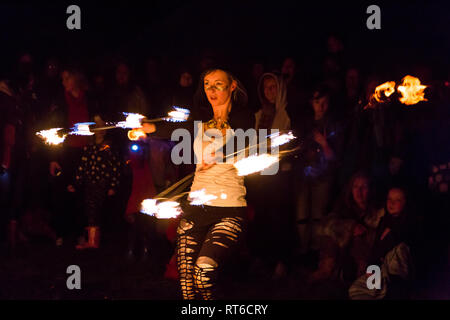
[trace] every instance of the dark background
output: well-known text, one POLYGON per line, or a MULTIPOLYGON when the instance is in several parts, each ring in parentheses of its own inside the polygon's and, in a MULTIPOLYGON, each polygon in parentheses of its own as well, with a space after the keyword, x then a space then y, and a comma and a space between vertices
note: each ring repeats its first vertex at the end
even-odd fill
POLYGON ((431 65, 439 77, 448 68, 450 19, 448 18, 450 7, 447 1, 403 1, 377 2, 315 1, 308 3, 301 1, 256 1, 252 0, 202 1, 160 0, 139 2, 87 1, 66 1, 21 3, 9 2, 0 4, 0 36, 2 64, 18 56, 21 52, 30 51, 38 60, 50 55, 90 59, 92 63, 111 53, 123 55, 133 59, 140 59, 151 55, 172 58, 188 58, 197 56, 206 50, 211 50, 229 60, 240 61, 262 57, 276 63, 287 55, 296 56, 305 67, 315 60, 326 47, 326 37, 331 33, 339 35, 344 41, 346 51, 354 63, 364 63, 368 71, 395 68, 407 68, 409 64, 422 65, 431 65), (75 3, 81 7, 81 30, 67 30, 66 25, 66 7, 75 3), (381 30, 368 30, 366 26, 367 15, 366 10, 372 3, 381 7, 381 30))

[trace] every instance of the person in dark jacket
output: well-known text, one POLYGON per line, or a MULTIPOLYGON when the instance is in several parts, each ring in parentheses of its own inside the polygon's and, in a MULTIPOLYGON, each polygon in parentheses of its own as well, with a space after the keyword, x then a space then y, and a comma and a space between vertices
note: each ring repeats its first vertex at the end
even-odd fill
MULTIPOLYGON (((52 198, 53 224, 58 237, 57 241, 57 245, 62 245, 62 237, 68 235, 75 230, 81 228, 81 221, 78 220, 79 215, 75 212, 82 210, 75 205, 80 203, 75 196, 68 193, 65 187, 70 183, 75 172, 77 160, 80 158, 83 148, 88 142, 88 138, 84 136, 68 135, 62 146, 53 146, 49 147, 49 169, 51 177, 52 191, 52 198)), ((64 90, 59 96, 55 103, 51 105, 44 126, 47 128, 71 128, 77 123, 88 122, 95 117, 91 109, 87 93, 87 83, 82 73, 75 68, 65 68, 62 72, 62 81, 64 90)))
POLYGON ((328 207, 336 172, 340 162, 343 140, 341 125, 330 116, 329 103, 329 90, 324 86, 319 86, 313 93, 311 101, 312 113, 310 116, 304 118, 300 127, 296 128, 298 136, 303 139, 303 153, 297 164, 297 189, 296 193, 298 233, 300 240, 299 253, 304 254, 309 253, 310 249, 317 250, 319 246, 319 240, 316 230, 319 222, 325 215, 328 207))

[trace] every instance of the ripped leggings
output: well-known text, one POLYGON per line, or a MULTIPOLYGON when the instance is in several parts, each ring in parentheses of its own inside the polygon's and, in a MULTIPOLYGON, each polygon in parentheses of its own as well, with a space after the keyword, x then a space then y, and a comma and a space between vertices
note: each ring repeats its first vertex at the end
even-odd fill
POLYGON ((241 235, 246 207, 228 207, 194 206, 186 205, 183 209, 183 215, 177 230, 177 262, 183 299, 188 300, 196 299, 196 292, 202 300, 210 300, 214 298, 214 287, 217 277, 218 270, 235 247, 241 235))

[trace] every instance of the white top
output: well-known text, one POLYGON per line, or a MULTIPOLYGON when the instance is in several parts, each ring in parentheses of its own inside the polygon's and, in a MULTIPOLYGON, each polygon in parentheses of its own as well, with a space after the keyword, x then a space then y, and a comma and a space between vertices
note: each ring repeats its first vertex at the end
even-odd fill
MULTIPOLYGON (((225 139, 215 139, 203 133, 203 126, 201 122, 197 126, 196 135, 194 141, 194 150, 197 161, 195 176, 191 188, 191 192, 204 189, 206 195, 212 195, 216 198, 205 203, 204 205, 220 207, 243 207, 248 206, 245 199, 246 189, 244 185, 244 177, 238 176, 236 168, 230 163, 217 163, 208 169, 200 170, 202 166, 202 141, 213 143, 217 155, 219 149, 223 147, 225 139)), ((234 131, 228 128, 227 137, 229 139, 234 135, 234 131)), ((210 129, 206 132, 218 132, 218 130, 210 129)))

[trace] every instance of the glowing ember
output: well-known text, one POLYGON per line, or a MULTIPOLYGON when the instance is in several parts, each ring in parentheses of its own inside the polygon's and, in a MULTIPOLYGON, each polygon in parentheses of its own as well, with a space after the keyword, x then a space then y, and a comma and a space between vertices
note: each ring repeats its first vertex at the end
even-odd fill
POLYGON ((83 123, 78 123, 74 124, 74 126, 71 130, 70 134, 81 135, 85 136, 94 135, 95 133, 91 131, 90 130, 89 126, 91 125, 95 125, 95 122, 87 122, 83 123))
POLYGON ((402 84, 398 86, 397 91, 403 96, 400 98, 400 102, 407 105, 411 105, 416 104, 421 101, 427 101, 424 96, 424 91, 427 86, 421 84, 419 79, 409 75, 406 75, 402 80, 402 84))
POLYGON ((136 141, 143 137, 144 139, 146 136, 145 132, 144 132, 140 129, 132 129, 134 130, 129 130, 127 134, 129 139, 132 141, 136 141))
POLYGON ((178 217, 182 213, 181 208, 178 202, 172 201, 164 201, 159 203, 154 199, 145 199, 141 204, 141 212, 148 215, 154 216, 159 219, 169 219, 178 217))
POLYGON ((133 129, 142 127, 141 122, 141 120, 146 117, 144 116, 139 114, 133 113, 124 113, 126 112, 122 113, 127 116, 125 121, 121 121, 116 124, 117 127, 133 129))
POLYGON ((43 139, 46 144, 53 145, 57 145, 62 143, 65 139, 67 135, 68 134, 63 134, 61 137, 58 133, 59 130, 62 130, 62 128, 52 128, 54 129, 44 130, 40 131, 36 133, 36 135, 43 139))
POLYGON ((395 92, 395 87, 396 83, 393 81, 388 81, 390 82, 386 82, 376 87, 375 92, 373 96, 378 102, 383 102, 384 100, 395 92))
POLYGON ((202 190, 192 191, 189 194, 189 199, 191 200, 190 204, 193 205, 201 205, 208 204, 209 201, 217 199, 217 196, 205 193, 205 189, 200 189, 202 190))
POLYGON ((168 113, 169 118, 168 116, 166 119, 168 121, 176 122, 180 122, 187 121, 188 118, 190 113, 190 110, 183 108, 178 107, 174 107, 174 110, 168 113))
POLYGON ((253 155, 240 160, 235 163, 234 166, 238 171, 238 176, 243 176, 262 171, 268 168, 279 160, 279 157, 277 156, 266 154, 260 155, 253 155))
POLYGON ((280 132, 275 133, 271 135, 270 134, 271 142, 271 147, 274 148, 287 143, 296 138, 290 130, 289 132, 284 134, 280 134, 280 132))

